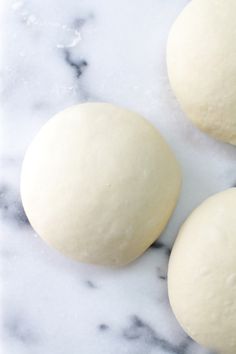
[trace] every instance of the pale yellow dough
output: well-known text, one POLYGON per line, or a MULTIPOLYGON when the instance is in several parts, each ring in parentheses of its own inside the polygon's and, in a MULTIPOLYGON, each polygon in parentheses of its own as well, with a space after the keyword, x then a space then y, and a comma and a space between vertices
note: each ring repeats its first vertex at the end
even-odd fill
POLYGON ((218 139, 236 145, 236 29, 236 0, 192 0, 186 7, 177 19, 170 32, 167 48, 167 63, 170 82, 174 92, 183 110, 190 119, 203 131, 218 139))
POLYGON ((217 194, 209 198, 193 211, 181 228, 170 257, 168 276, 168 286, 170 302, 177 319, 188 334, 195 340, 201 344, 212 349, 221 354, 236 354, 236 214, 236 187, 217 194))
POLYGON ((43 127, 28 149, 22 166, 21 191, 23 205, 30 222, 37 233, 48 243, 66 255, 79 261, 106 265, 125 265, 143 253, 160 234, 166 225, 175 206, 180 188, 180 169, 171 150, 156 129, 143 118, 137 114, 110 104, 96 103, 87 103, 74 106, 58 114, 43 127))

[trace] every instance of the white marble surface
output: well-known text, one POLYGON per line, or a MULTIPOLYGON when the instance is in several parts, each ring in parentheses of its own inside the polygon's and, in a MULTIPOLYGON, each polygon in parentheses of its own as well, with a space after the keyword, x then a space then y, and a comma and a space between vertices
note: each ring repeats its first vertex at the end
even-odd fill
POLYGON ((166 283, 166 275, 169 252, 180 225, 192 209, 207 196, 236 184, 236 148, 215 141, 192 126, 181 112, 169 87, 165 63, 165 45, 169 27, 188 0, 19 0, 13 1, 1 0, 4 10, 1 16, 1 113, 1 176, 0 193, 1 222, 0 261, 1 313, 0 354, 202 354, 210 352, 189 340, 175 320, 168 303, 166 283), (122 105, 141 113, 159 129, 175 151, 183 169, 183 187, 177 208, 168 226, 156 247, 151 248, 135 262, 125 268, 113 270, 80 264, 66 259, 49 248, 34 234, 23 213, 19 193, 19 177, 21 161, 27 145, 43 124, 56 112, 72 104, 87 101, 106 101, 122 105))

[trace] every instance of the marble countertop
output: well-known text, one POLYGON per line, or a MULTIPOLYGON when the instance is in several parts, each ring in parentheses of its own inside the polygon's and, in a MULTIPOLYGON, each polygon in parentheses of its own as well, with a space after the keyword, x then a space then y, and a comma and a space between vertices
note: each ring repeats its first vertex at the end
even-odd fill
POLYGON ((177 323, 168 304, 166 280, 168 257, 179 227, 191 210, 209 195, 236 184, 236 148, 216 141, 194 128, 181 111, 169 87, 165 62, 165 48, 168 31, 172 23, 188 0, 47 0, 6 0, 1 16, 1 84, 0 93, 1 137, 0 198, 1 218, 0 265, 1 312, 0 353, 7 354, 202 354, 210 353, 189 339, 177 323), (181 195, 177 208, 160 240, 135 262, 124 268, 112 269, 80 264, 69 260, 47 247, 33 231, 28 223, 21 204, 19 192, 19 177, 21 163, 26 147, 42 125, 56 112, 72 104, 86 101, 104 101, 118 104, 141 113, 157 127, 175 151, 183 169, 183 183, 181 195))

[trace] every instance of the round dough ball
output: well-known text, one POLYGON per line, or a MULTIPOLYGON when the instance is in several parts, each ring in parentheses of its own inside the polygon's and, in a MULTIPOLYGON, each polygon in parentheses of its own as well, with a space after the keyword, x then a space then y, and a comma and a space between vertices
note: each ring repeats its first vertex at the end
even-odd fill
POLYGON ((169 36, 167 48, 167 63, 170 82, 174 92, 183 110, 192 121, 202 130, 216 138, 229 143, 236 145, 236 33, 235 29, 236 13, 236 0, 192 0, 186 7, 177 19, 172 28, 169 36))
POLYGON ((222 354, 236 354, 236 348, 236 226, 236 188, 232 188, 208 198, 191 214, 181 228, 170 257, 168 276, 168 286, 170 302, 176 317, 186 332, 195 340, 201 344, 215 350, 222 354))
POLYGON ((24 209, 34 229, 47 243, 74 259, 84 262, 107 265, 123 265, 135 259, 158 237, 164 228, 175 206, 180 188, 180 169, 171 150, 156 129, 138 114, 109 104, 99 103, 87 103, 74 106, 58 114, 43 127, 28 149, 22 166, 21 192, 24 209))

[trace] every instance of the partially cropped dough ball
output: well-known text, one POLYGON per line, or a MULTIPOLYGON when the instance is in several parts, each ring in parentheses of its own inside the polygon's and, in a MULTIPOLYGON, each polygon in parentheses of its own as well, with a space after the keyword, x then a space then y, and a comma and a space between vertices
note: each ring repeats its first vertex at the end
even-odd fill
POLYGON ((171 254, 168 273, 168 285, 170 302, 177 319, 188 334, 195 340, 201 344, 214 350, 220 354, 236 354, 236 213, 236 188, 232 188, 211 197, 201 204, 189 217, 181 228, 171 254))
POLYGON ((236 143, 236 29, 236 0, 192 0, 186 7, 177 19, 172 28, 169 37, 167 49, 167 61, 170 83, 183 110, 190 119, 202 130, 216 138, 235 145, 236 143))
POLYGON ((88 103, 74 106, 58 114, 43 127, 28 149, 22 166, 21 191, 23 205, 30 222, 38 234, 48 243, 66 255, 80 261, 108 265, 123 265, 138 257, 162 232, 176 204, 180 186, 180 169, 171 150, 156 129, 138 114, 109 104, 97 103, 88 103))

